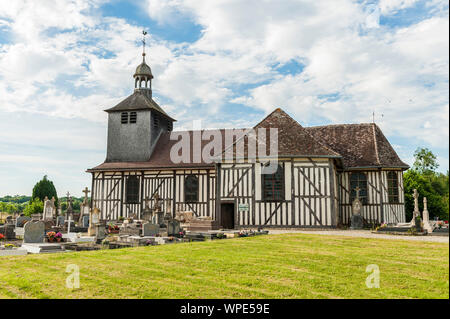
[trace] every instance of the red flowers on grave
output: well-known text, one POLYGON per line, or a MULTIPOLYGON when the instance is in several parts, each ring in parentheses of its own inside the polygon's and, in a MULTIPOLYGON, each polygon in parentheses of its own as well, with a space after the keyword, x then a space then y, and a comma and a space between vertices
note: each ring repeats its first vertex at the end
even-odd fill
POLYGON ((53 242, 55 238, 56 234, 56 232, 52 231, 48 232, 47 231, 47 235, 46 233, 49 242, 53 242))
POLYGON ((0 240, 3 240, 5 237, 5 235, 1 234, 0 235, 0 240))

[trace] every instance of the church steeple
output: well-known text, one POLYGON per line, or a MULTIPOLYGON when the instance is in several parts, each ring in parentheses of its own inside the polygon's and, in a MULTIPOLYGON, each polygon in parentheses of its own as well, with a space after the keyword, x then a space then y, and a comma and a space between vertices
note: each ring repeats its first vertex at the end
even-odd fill
POLYGON ((142 63, 137 67, 134 75, 133 75, 135 83, 135 90, 141 90, 148 94, 150 98, 152 94, 151 85, 151 81, 153 78, 152 71, 151 73, 151 68, 146 64, 145 59, 146 54, 145 51, 145 35, 148 33, 145 31, 142 32, 143 36, 143 41, 142 39, 143 47, 143 51, 142 55, 143 59, 142 63))

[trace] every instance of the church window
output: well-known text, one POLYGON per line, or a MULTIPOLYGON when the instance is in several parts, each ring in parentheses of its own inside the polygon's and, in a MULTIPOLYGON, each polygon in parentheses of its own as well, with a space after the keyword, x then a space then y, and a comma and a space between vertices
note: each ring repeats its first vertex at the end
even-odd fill
POLYGON ((278 165, 277 169, 275 173, 262 174, 263 180, 263 199, 266 201, 279 201, 284 200, 284 171, 282 166, 278 165))
POLYGON ((121 124, 127 124, 128 122, 128 112, 122 112, 121 115, 121 124))
POLYGON ((350 187, 351 191, 350 200, 352 203, 356 197, 356 192, 355 187, 359 187, 360 191, 359 193, 360 197, 360 201, 364 204, 368 203, 367 202, 367 179, 366 174, 365 174, 361 172, 353 172, 355 173, 351 173, 350 180, 350 187))
POLYGON ((398 179, 397 172, 391 171, 387 173, 388 189, 388 195, 389 203, 393 204, 398 203, 399 203, 399 196, 398 183, 398 179))
POLYGON ((137 176, 133 175, 130 175, 126 180, 126 202, 129 203, 139 203, 139 180, 137 176))
POLYGON ((169 132, 173 130, 173 122, 169 121, 168 122, 167 127, 169 132))
POLYGON ((135 112, 130 112, 130 123, 134 124, 135 122, 136 124, 137 118, 137 113, 135 112))
POLYGON ((185 198, 185 202, 198 202, 199 192, 199 184, 198 177, 194 175, 190 175, 185 178, 184 186, 185 198))

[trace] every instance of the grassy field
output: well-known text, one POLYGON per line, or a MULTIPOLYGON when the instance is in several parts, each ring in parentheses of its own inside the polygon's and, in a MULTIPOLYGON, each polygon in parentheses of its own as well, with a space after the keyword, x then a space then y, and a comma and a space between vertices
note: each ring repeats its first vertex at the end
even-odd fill
POLYGON ((436 243, 326 236, 303 234, 285 234, 172 245, 70 253, 0 258, 0 298, 6 298, 449 298, 449 245, 436 243), (80 289, 66 289, 66 267, 70 264, 77 264, 80 270, 80 289), (370 264, 377 264, 380 270, 380 288, 367 288, 365 283, 368 275, 365 267, 370 264))

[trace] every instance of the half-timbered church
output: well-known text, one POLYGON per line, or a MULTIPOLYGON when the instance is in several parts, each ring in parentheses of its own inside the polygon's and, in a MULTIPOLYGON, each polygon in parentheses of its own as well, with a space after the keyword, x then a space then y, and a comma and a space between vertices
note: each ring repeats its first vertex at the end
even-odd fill
MULTIPOLYGON (((115 106, 106 110, 108 117, 107 154, 104 163, 87 170, 92 176, 92 206, 100 209, 102 220, 112 220, 133 215, 140 216, 148 200, 152 206, 156 193, 162 200, 163 209, 175 216, 177 212, 190 211, 196 216, 210 218, 223 228, 280 227, 284 228, 303 227, 336 227, 349 224, 351 216, 351 204, 355 196, 355 188, 360 187, 360 198, 363 205, 362 214, 367 222, 379 223, 384 222, 390 223, 405 222, 403 179, 403 171, 409 167, 398 156, 378 126, 373 123, 332 125, 312 127, 303 127, 286 113, 278 108, 256 125, 255 129, 277 128, 278 153, 276 170, 266 174, 267 158, 228 158, 214 154, 210 157, 180 163, 171 159, 171 152, 177 141, 171 138, 175 120, 152 99, 152 70, 146 63, 144 52, 143 60, 134 73, 134 93, 115 106)), ((177 132, 193 139, 204 131, 192 131, 177 132)), ((221 152, 237 144, 236 138, 228 145, 222 144, 221 152)), ((198 152, 190 142, 190 156, 191 160, 198 152)), ((203 149, 209 141, 200 139, 200 145, 203 149)), ((224 142, 225 130, 218 130, 224 142)), ((244 145, 250 139, 244 139, 244 145)))

